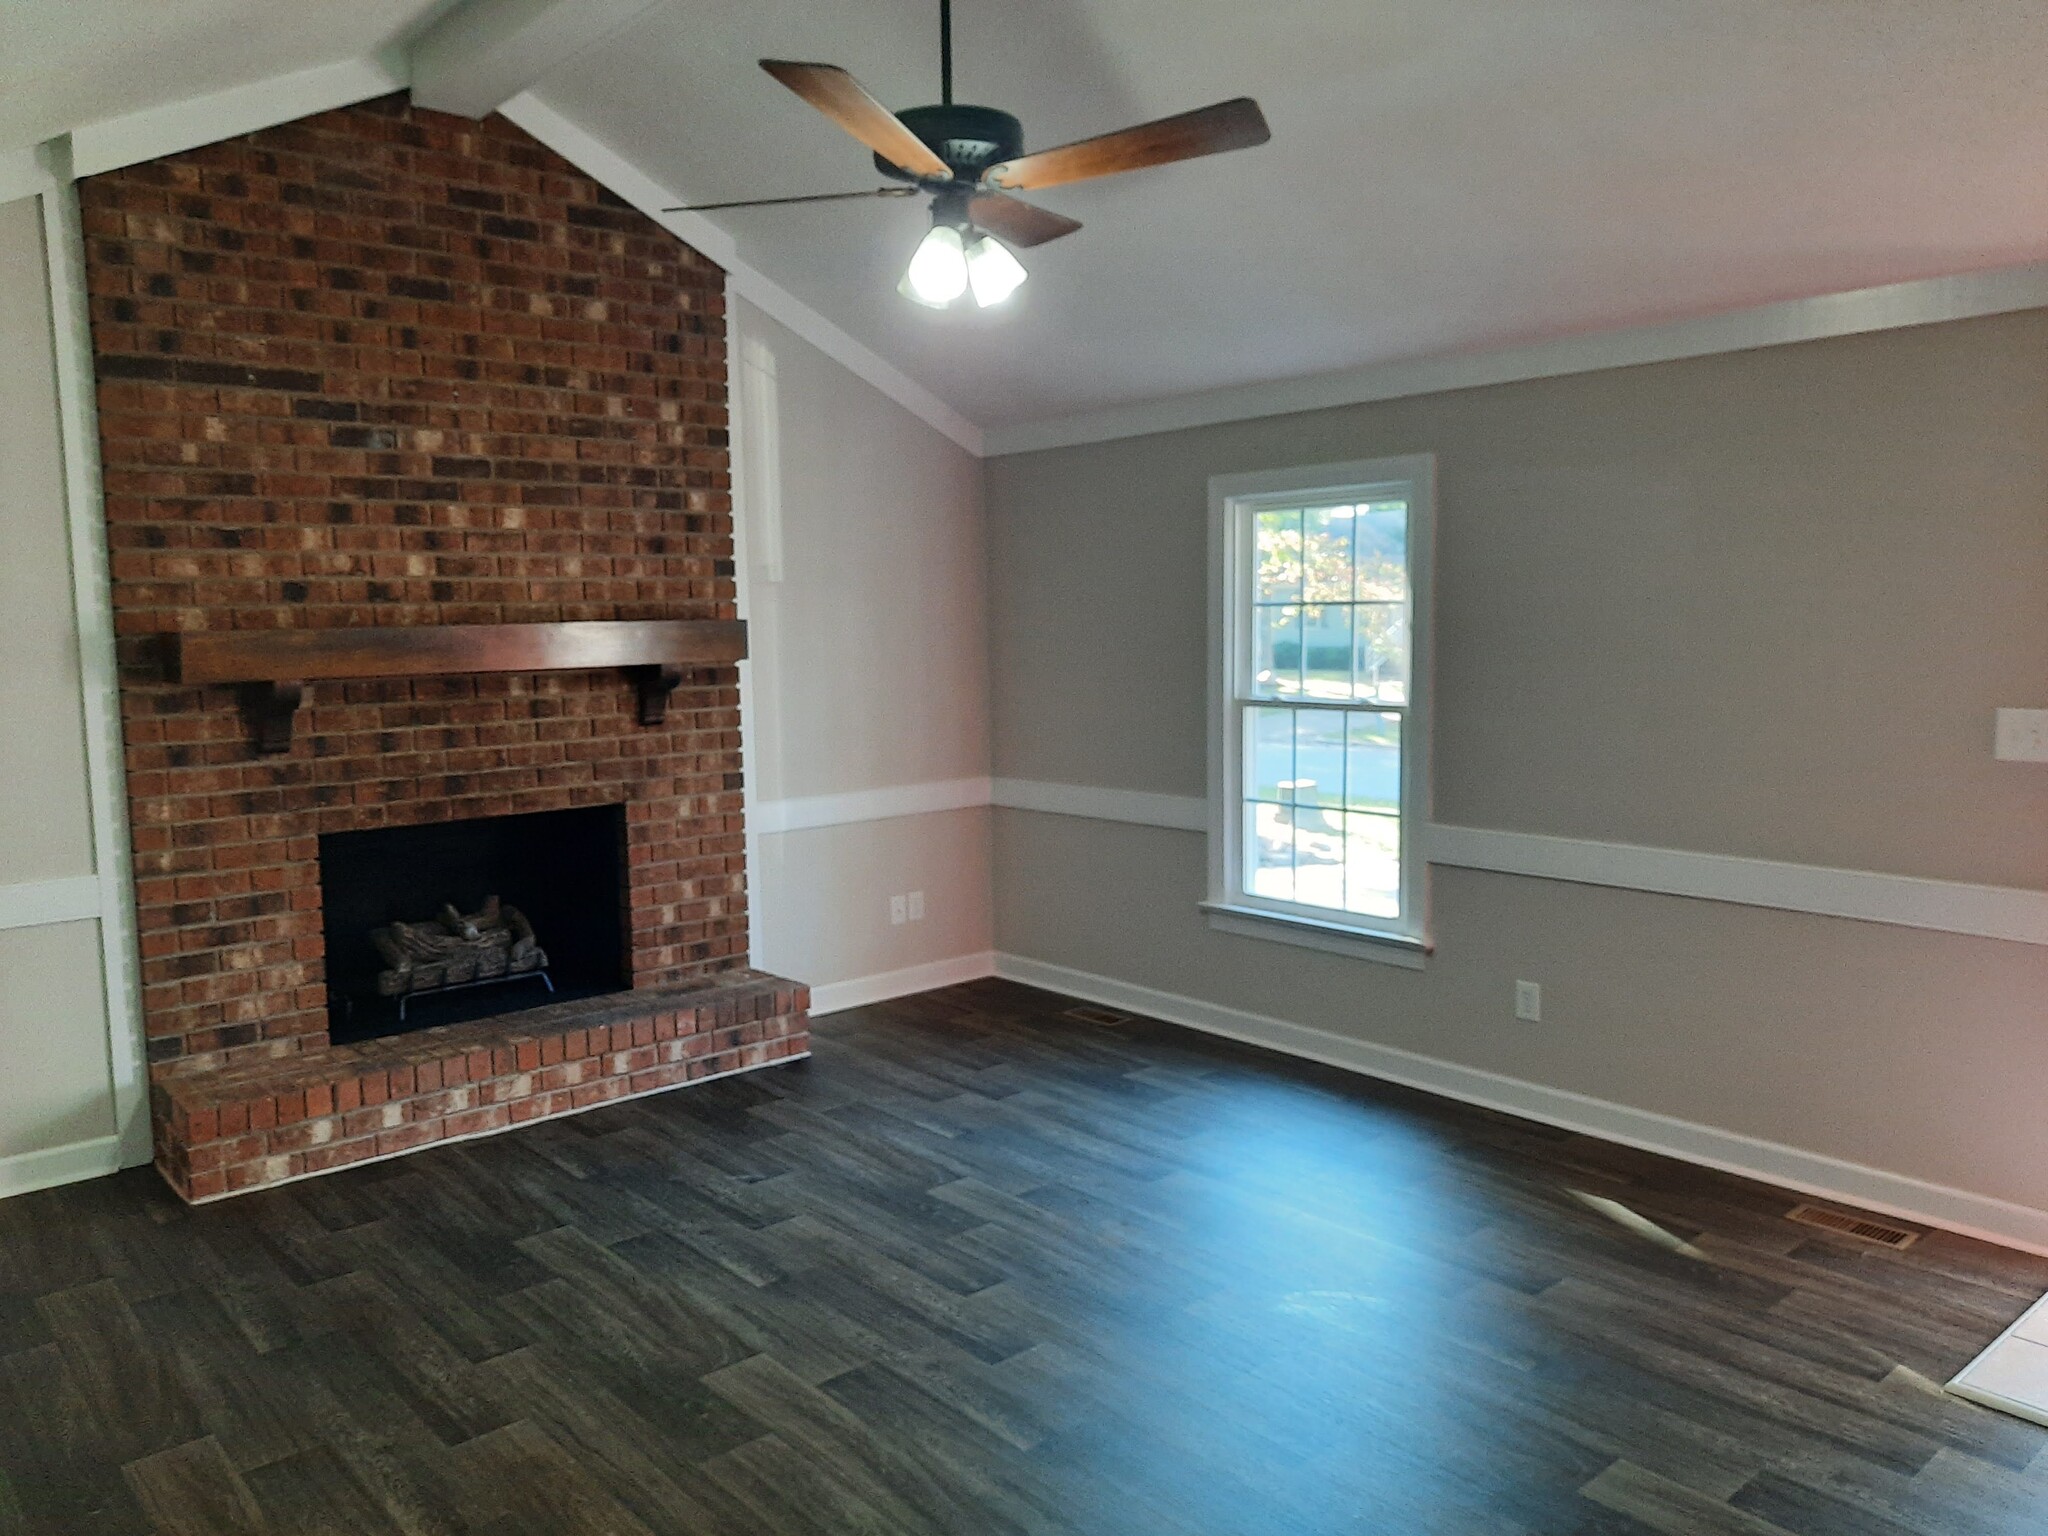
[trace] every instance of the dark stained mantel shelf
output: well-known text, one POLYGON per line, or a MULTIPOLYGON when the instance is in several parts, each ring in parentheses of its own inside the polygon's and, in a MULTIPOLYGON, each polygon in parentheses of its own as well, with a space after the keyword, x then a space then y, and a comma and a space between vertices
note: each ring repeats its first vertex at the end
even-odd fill
POLYGON ((739 620, 653 620, 182 633, 168 636, 170 676, 182 683, 248 685, 259 752, 289 751, 296 712, 306 683, 315 681, 624 668, 638 686, 640 723, 659 726, 686 667, 731 665, 747 655, 746 626, 739 620))

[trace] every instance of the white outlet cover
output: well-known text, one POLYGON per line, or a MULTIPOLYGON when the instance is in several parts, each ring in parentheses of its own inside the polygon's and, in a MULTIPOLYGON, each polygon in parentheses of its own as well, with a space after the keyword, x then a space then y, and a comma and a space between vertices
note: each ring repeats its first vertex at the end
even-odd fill
POLYGON ((1517 980, 1515 992, 1515 1014, 1517 1019, 1532 1022, 1541 1022, 1541 984, 1531 981, 1517 980))
POLYGON ((2048 709, 1999 708, 1995 713, 1994 757, 2001 761, 2028 762, 2048 762, 2048 709))
POLYGON ((903 894, 892 895, 890 902, 890 918, 892 925, 901 925, 907 921, 907 903, 906 898, 903 894))

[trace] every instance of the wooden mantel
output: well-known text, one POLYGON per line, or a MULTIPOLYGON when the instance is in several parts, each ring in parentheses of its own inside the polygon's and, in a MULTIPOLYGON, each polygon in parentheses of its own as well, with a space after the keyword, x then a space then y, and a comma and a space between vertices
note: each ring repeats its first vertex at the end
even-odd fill
POLYGON ((259 752, 287 752, 305 683, 315 681, 624 668, 639 688, 639 720, 644 725, 660 725, 685 668, 728 665, 747 657, 746 627, 742 620, 660 620, 206 632, 168 635, 170 676, 184 684, 248 684, 259 752))

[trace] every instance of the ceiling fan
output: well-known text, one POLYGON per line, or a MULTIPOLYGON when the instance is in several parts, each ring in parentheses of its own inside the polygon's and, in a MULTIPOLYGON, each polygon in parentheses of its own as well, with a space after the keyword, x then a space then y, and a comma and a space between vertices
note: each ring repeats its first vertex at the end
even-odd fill
POLYGON ((969 291, 982 308, 1003 301, 1025 280, 1026 271, 1009 247, 1029 248, 1078 231, 1079 222, 1009 195, 1263 144, 1271 134, 1256 102, 1245 96, 1035 153, 1024 153, 1021 123, 1006 111, 953 101, 951 0, 940 0, 942 102, 891 113, 844 70, 830 64, 761 59, 760 68, 872 150, 877 170, 901 183, 869 190, 697 204, 663 211, 698 211, 886 197, 931 196, 931 222, 898 287, 905 296, 928 307, 945 308, 969 291))

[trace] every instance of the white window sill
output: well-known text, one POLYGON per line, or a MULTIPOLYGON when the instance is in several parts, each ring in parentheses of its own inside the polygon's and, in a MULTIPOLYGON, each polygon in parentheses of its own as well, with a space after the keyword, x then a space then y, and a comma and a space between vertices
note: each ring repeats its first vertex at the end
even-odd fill
POLYGON ((1240 936, 1289 944, 1414 970, 1422 970, 1432 949, 1426 941, 1405 935, 1372 932, 1344 924, 1218 902, 1202 902, 1211 929, 1240 936))

